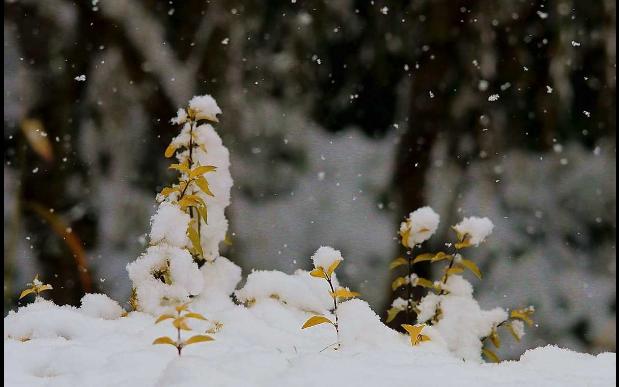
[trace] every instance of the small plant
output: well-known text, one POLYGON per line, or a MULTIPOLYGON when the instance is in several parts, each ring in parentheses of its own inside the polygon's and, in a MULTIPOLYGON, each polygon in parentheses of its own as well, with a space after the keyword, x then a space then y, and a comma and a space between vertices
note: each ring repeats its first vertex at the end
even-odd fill
POLYGON ((531 317, 535 311, 535 309, 532 305, 528 307, 509 311, 509 318, 497 324, 492 330, 490 335, 483 338, 482 342, 484 345, 482 352, 485 357, 492 362, 499 363, 500 359, 493 350, 486 345, 488 341, 497 349, 501 347, 501 341, 498 330, 499 327, 506 327, 516 341, 520 342, 525 333, 525 323, 531 328, 534 324, 534 323, 531 317))
POLYGON ((51 290, 53 289, 52 285, 48 284, 43 284, 38 278, 38 273, 31 283, 25 284, 30 287, 22 291, 19 298, 20 300, 30 294, 35 294, 35 302, 41 300, 40 294, 44 291, 51 290))
POLYGON ((333 278, 336 269, 343 260, 340 252, 329 247, 320 247, 313 256, 314 269, 309 274, 314 277, 324 279, 327 283, 330 289, 330 295, 333 300, 333 308, 332 312, 334 316, 334 321, 322 315, 315 315, 309 318, 300 329, 304 329, 325 323, 330 324, 335 328, 337 341, 334 345, 336 350, 340 347, 338 310, 338 300, 353 298, 360 294, 349 290, 349 289, 341 287, 335 288, 333 278))
MULTIPOLYGON (((489 311, 482 311, 477 303, 472 297, 472 285, 459 275, 469 270, 477 279, 482 279, 482 273, 475 262, 462 256, 463 250, 481 244, 492 233, 494 226, 489 219, 473 217, 463 219, 460 223, 452 227, 456 235, 456 241, 445 245, 451 248, 449 252, 424 253, 413 256, 412 249, 431 237, 437 228, 439 221, 438 215, 427 206, 410 214, 407 220, 400 227, 401 242, 408 250, 407 258, 400 257, 393 261, 389 267, 396 268, 404 265, 408 266, 408 277, 397 277, 392 284, 393 291, 406 286, 408 299, 396 298, 388 311, 387 322, 391 321, 402 311, 407 311, 407 323, 413 311, 417 316, 417 324, 401 324, 409 334, 413 346, 430 339, 421 332, 428 326, 435 326, 440 331, 450 330, 447 335, 452 335, 454 329, 458 329, 459 319, 475 317, 477 323, 476 330, 487 333, 483 337, 475 336, 472 341, 478 340, 476 348, 489 360, 499 362, 499 357, 486 345, 488 341, 498 348, 501 344, 498 327, 506 327, 518 342, 524 334, 524 324, 533 325, 531 317, 534 312, 533 306, 508 312, 499 308, 489 311), (412 272, 413 265, 422 262, 429 262, 433 264, 445 263, 439 280, 435 281, 419 277, 412 272), (412 299, 412 289, 417 285, 427 289, 428 293, 417 302, 412 299), (442 324, 446 317, 449 313, 449 323, 442 324)), ((471 347, 469 347, 462 356, 471 358, 471 347)), ((462 331, 461 335, 475 335, 478 333, 462 331)))
POLYGON ((198 313, 190 312, 188 309, 188 303, 175 307, 176 314, 163 314, 156 320, 156 324, 169 319, 172 319, 172 325, 177 329, 177 338, 175 340, 167 336, 160 337, 154 340, 152 344, 166 344, 171 345, 177 348, 179 357, 182 353, 182 349, 188 345, 203 342, 213 341, 215 339, 208 335, 195 335, 186 340, 182 340, 181 335, 181 331, 191 331, 191 328, 187 324, 187 319, 195 319, 207 321, 205 317, 198 313))
POLYGON ((405 311, 406 315, 406 321, 409 326, 412 320, 413 308, 413 288, 417 286, 432 287, 432 282, 419 277, 413 273, 414 257, 413 255, 414 249, 420 247, 422 243, 430 238, 435 232, 438 226, 440 218, 430 207, 423 207, 409 214, 409 217, 401 224, 399 233, 401 238, 401 244, 407 249, 406 258, 400 256, 390 263, 390 269, 395 269, 399 267, 406 266, 407 270, 407 275, 397 277, 392 283, 392 290, 395 291, 400 288, 404 289, 406 293, 406 299, 398 298, 389 310, 386 322, 388 323, 395 319, 400 312, 405 311))

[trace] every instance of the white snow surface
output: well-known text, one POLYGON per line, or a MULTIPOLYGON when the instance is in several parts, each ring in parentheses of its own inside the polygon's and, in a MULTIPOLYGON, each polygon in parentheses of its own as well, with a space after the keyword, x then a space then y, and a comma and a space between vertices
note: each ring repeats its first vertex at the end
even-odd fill
POLYGON ((418 209, 409 214, 408 218, 403 222, 401 223, 400 230, 401 233, 408 232, 408 238, 407 242, 408 246, 413 246, 421 243, 429 239, 437 230, 440 220, 439 215, 431 208, 426 206, 418 209))
MULTIPOLYGON (((192 309, 224 325, 214 336, 216 341, 187 346, 180 358, 170 345, 151 345, 154 338, 165 335, 174 336, 175 332, 169 323, 154 324, 155 317, 141 312, 130 312, 127 316, 109 320, 83 313, 82 308, 55 305, 48 301, 31 303, 8 315, 4 321, 4 383, 8 386, 198 386, 206 384, 221 386, 317 386, 317 377, 337 386, 410 386, 412 381, 419 385, 464 386, 613 386, 616 381, 615 354, 606 353, 595 356, 577 353, 551 346, 527 351, 519 361, 508 361, 497 365, 461 360, 451 354, 434 338, 435 332, 429 328, 423 331, 434 340, 412 348, 407 337, 386 327, 363 300, 353 300, 342 303, 339 309, 342 347, 338 350, 323 349, 335 342, 335 332, 330 325, 322 325, 301 331, 300 327, 310 315, 274 299, 265 299, 249 307, 236 305, 222 296, 207 300, 199 300, 192 303, 192 309)), ((195 332, 205 331, 211 324, 199 321, 190 323, 195 332)))
POLYGON ((213 121, 218 122, 216 116, 222 113, 221 109, 217 104, 213 97, 209 95, 204 95, 200 96, 194 96, 189 102, 189 108, 193 110, 196 114, 196 119, 205 119, 213 121))

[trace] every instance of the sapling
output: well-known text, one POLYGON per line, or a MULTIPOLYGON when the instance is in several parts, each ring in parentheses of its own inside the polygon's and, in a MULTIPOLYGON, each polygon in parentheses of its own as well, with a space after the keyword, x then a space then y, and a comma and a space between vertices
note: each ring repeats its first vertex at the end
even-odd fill
POLYGON ((43 298, 40 295, 42 292, 53 289, 52 285, 48 284, 45 284, 38 279, 38 273, 34 278, 32 282, 25 284, 30 287, 22 291, 19 298, 20 300, 30 294, 35 294, 35 303, 43 298))
POLYGON ((335 344, 336 351, 340 346, 338 307, 339 299, 347 299, 356 297, 360 294, 349 290, 349 289, 342 287, 335 288, 333 278, 336 269, 343 260, 340 252, 329 247, 320 247, 312 257, 314 268, 310 273, 311 276, 326 280, 330 290, 330 295, 333 300, 333 308, 332 312, 334 316, 334 321, 322 315, 315 315, 309 318, 300 329, 304 329, 325 323, 332 325, 336 332, 337 340, 335 344))
POLYGON ((154 340, 152 344, 166 344, 174 346, 181 357, 182 349, 188 345, 203 342, 213 341, 214 337, 207 335, 194 335, 186 340, 182 340, 181 331, 191 331, 191 328, 187 324, 187 319, 207 320, 203 315, 189 311, 187 303, 175 307, 175 314, 168 313, 160 315, 155 323, 157 324, 168 319, 172 319, 172 324, 177 331, 177 336, 175 340, 167 336, 160 337, 154 340))
POLYGON ((397 277, 392 283, 393 292, 399 288, 404 288, 406 292, 406 299, 399 298, 395 300, 388 312, 387 323, 391 322, 400 312, 405 311, 407 324, 410 325, 412 319, 413 307, 413 288, 416 286, 429 286, 427 282, 413 273, 413 255, 414 249, 419 247, 434 234, 438 227, 440 220, 440 216, 429 207, 423 207, 411 213, 405 221, 401 223, 399 233, 401 240, 401 244, 407 249, 406 258, 400 256, 390 263, 390 269, 395 269, 402 266, 406 266, 407 270, 407 275, 397 277))
MULTIPOLYGON (((412 309, 417 314, 417 324, 403 324, 402 327, 409 333, 412 346, 431 339, 422 333, 426 327, 433 326, 448 342, 448 347, 462 354, 467 358, 473 358, 472 350, 480 351, 489 360, 499 362, 498 356, 484 344, 489 342, 497 348, 501 345, 498 329, 505 326, 518 341, 524 333, 524 324, 533 325, 531 316, 534 312, 533 307, 513 310, 508 313, 499 307, 489 311, 483 311, 472 297, 472 286, 460 275, 467 270, 481 280, 482 274, 475 261, 464 258, 464 250, 482 244, 495 228, 488 218, 469 217, 452 227, 456 235, 456 242, 445 245, 451 247, 449 252, 424 253, 408 259, 399 258, 392 263, 392 267, 398 267, 407 264, 412 266, 421 262, 444 263, 439 281, 433 281, 413 275, 407 279, 400 277, 394 281, 394 290, 401 286, 421 286, 428 289, 428 293, 418 302, 414 303, 412 309), (464 341, 470 346, 464 349, 460 347, 464 341)), ((406 247, 412 246, 410 236, 415 230, 415 215, 423 212, 419 210, 413 213, 401 227, 402 244, 406 247)), ((396 298, 388 312, 388 321, 393 320, 398 313, 409 309, 412 299, 396 298)), ((427 240, 433 231, 421 229, 426 235, 419 236, 416 241, 427 240)), ((424 208, 426 214, 433 213, 424 208)))

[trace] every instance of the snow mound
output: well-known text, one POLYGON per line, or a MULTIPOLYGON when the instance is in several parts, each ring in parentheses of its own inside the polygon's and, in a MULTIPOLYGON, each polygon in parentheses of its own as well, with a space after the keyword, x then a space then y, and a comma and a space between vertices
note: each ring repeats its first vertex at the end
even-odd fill
POLYGON ((322 246, 317 250, 311 258, 313 262, 315 268, 323 268, 323 270, 327 270, 335 261, 343 261, 342 255, 340 251, 328 246, 322 246))
POLYGON ((407 219, 401 223, 400 229, 400 233, 406 245, 411 247, 421 243, 429 239, 436 231, 440 222, 440 216, 431 208, 426 206, 418 209, 410 213, 407 219))
POLYGON ((90 317, 100 318, 108 320, 113 320, 121 317, 125 311, 118 303, 117 301, 113 300, 104 294, 87 294, 82 297, 79 311, 90 317))
POLYGON ((492 222, 488 218, 470 217, 466 217, 453 228, 461 235, 468 236, 470 244, 476 246, 485 241, 486 238, 492 233, 494 226, 492 222))
MULTIPOLYGON (((176 333, 169 323, 154 324, 155 316, 138 312, 113 320, 89 317, 73 307, 59 306, 47 301, 35 302, 10 313, 4 320, 4 383, 11 387, 62 386, 197 386, 205 384, 221 386, 315 386, 317 369, 321 378, 334 385, 362 387, 383 385, 404 387, 412 384, 450 386, 611 386, 616 384, 616 354, 607 353, 596 356, 576 353, 555 347, 545 347, 527 351, 519 361, 508 361, 498 364, 480 364, 475 361, 462 361, 445 350, 434 340, 412 348, 407 337, 384 326, 364 301, 352 300, 340 304, 342 346, 339 350, 323 349, 334 342, 335 332, 328 325, 301 331, 300 326, 307 315, 270 298, 250 308, 235 305, 216 311, 194 309, 210 318, 223 323, 223 328, 214 335, 216 341, 188 346, 180 358, 171 346, 151 344, 154 338, 176 333)), ((423 333, 434 336, 429 326, 423 333)), ((205 329, 195 325, 194 330, 205 329)))

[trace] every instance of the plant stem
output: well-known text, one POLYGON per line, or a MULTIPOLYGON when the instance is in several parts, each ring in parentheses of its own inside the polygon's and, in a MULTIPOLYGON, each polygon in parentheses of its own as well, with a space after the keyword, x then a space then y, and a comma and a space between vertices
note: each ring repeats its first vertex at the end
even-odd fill
POLYGON ((333 299, 335 320, 334 326, 336 330, 337 340, 337 344, 336 349, 338 349, 340 345, 339 334, 339 326, 337 310, 338 305, 337 302, 337 298, 335 294, 335 290, 332 283, 331 278, 328 278, 325 274, 325 277, 330 287, 333 299))
POLYGON ((406 321, 409 325, 411 321, 412 309, 413 286, 411 281, 412 269, 412 265, 414 245, 408 253, 408 275, 407 279, 408 285, 407 308, 406 313, 406 321))

